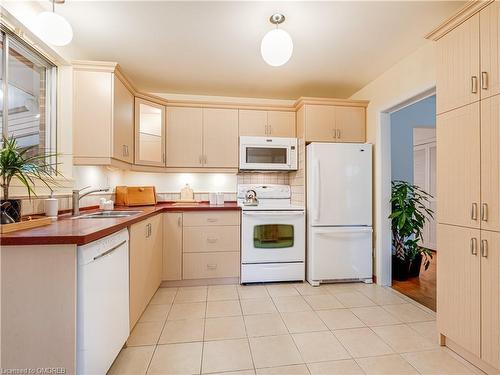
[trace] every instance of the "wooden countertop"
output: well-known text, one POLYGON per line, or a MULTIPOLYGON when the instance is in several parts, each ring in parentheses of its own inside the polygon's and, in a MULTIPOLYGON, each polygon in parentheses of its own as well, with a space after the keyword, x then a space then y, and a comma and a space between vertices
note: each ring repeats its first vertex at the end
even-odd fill
MULTIPOLYGON (((4 234, 0 236, 0 245, 6 246, 17 245, 36 245, 59 244, 68 244, 83 245, 104 237, 145 219, 159 213, 171 211, 179 212, 194 211, 241 210, 236 202, 227 202, 223 205, 219 206, 211 206, 206 202, 202 202, 196 205, 187 205, 175 204, 172 202, 166 202, 151 206, 123 207, 119 206, 115 207, 115 211, 122 210, 127 210, 142 211, 142 213, 127 217, 115 218, 82 219, 74 218, 70 214, 60 215, 58 220, 49 225, 32 229, 4 234)), ((100 211, 98 210, 82 210, 81 215, 100 211)))

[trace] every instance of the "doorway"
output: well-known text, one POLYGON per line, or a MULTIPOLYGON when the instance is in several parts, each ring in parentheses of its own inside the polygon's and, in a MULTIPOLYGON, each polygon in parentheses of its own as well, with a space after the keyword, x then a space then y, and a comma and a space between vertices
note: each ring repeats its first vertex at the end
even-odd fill
MULTIPOLYGON (((432 95, 413 103, 390 114, 391 162, 391 181, 403 181, 409 184, 417 186, 432 196, 425 206, 433 211, 435 216, 436 207, 436 96, 432 95)), ((423 229, 423 239, 418 245, 422 247, 428 249, 432 258, 427 270, 422 263, 419 275, 404 280, 398 279, 393 274, 392 287, 400 292, 435 311, 436 307, 436 266, 437 262, 436 231, 436 221, 430 217, 423 229)))

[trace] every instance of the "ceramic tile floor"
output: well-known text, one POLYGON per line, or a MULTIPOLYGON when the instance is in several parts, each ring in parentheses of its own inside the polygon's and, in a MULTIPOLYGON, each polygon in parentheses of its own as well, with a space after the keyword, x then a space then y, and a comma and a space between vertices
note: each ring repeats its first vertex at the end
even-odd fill
POLYGON ((439 347, 434 312, 389 288, 360 283, 322 285, 315 288, 306 283, 245 285, 232 285, 173 288, 159 288, 109 372, 114 375, 218 374, 261 375, 281 374, 288 375, 405 374, 479 374, 479 371, 447 349, 439 347))

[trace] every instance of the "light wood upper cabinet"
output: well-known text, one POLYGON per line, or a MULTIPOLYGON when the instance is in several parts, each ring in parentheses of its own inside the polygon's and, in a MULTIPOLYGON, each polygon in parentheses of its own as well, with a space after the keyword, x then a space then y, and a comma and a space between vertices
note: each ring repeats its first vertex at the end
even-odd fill
POLYGON ((238 110, 234 109, 225 109, 203 108, 203 163, 205 167, 227 167, 238 168, 238 110))
POLYGON ((135 103, 135 163, 140 165, 161 166, 165 166, 165 107, 161 105, 138 98, 136 98, 135 103))
POLYGON ((335 108, 335 126, 338 142, 364 142, 366 138, 366 131, 365 127, 366 121, 365 107, 339 107, 341 106, 335 108))
POLYGON ((163 268, 162 279, 167 281, 182 280, 182 269, 183 227, 182 218, 183 214, 180 212, 168 212, 163 214, 163 268))
POLYGON ((467 106, 437 116, 437 191, 438 207, 437 216, 438 222, 442 223, 476 228, 480 227, 480 130, 480 103, 474 103, 467 106))
POLYGON ((167 107, 167 167, 200 167, 223 168, 237 168, 238 164, 238 110, 233 109, 200 108, 190 107, 167 107))
POLYGON ((500 95, 498 95, 481 101, 481 206, 480 210, 481 224, 481 229, 500 231, 500 95))
POLYGON ((437 298, 438 324, 439 332, 457 343, 478 357, 481 349, 481 281, 480 230, 439 224, 438 229, 438 243, 439 259, 437 273, 437 298))
POLYGON ((364 107, 339 106, 319 105, 305 105, 304 124, 306 142, 365 142, 366 136, 366 116, 364 107))
POLYGON ((305 134, 306 142, 323 141, 335 141, 336 137, 335 126, 335 107, 322 105, 305 105, 305 134))
MULTIPOLYGON (((500 233, 485 231, 481 231, 481 238, 483 242, 483 251, 481 254, 481 358, 488 363, 498 369, 500 369, 500 233)), ((440 263, 441 261, 441 251, 440 253, 440 263)))
POLYGON ((274 137, 288 137, 292 138, 296 137, 296 125, 295 112, 277 111, 267 111, 268 123, 268 135, 274 137))
POLYGON ((157 215, 130 226, 129 231, 130 240, 129 245, 130 299, 130 328, 133 328, 161 283, 162 273, 162 254, 163 238, 162 215, 157 215))
POLYGON ((292 137, 296 137, 295 120, 295 112, 287 111, 274 111, 252 110, 240 110, 239 111, 239 136, 253 136, 292 137))
POLYGON ((480 11, 480 23, 481 67, 481 97, 486 98, 500 93, 500 2, 496 1, 480 11))
POLYGON ((438 114, 473 102, 479 100, 481 88, 480 81, 480 59, 479 48, 480 42, 479 31, 479 14, 476 14, 449 33, 444 36, 438 41, 437 58, 437 112, 438 114))
POLYGON ((203 112, 202 108, 185 107, 167 107, 167 166, 174 167, 201 167, 203 164, 202 153, 203 155, 203 112))
POLYGON ((134 153, 134 97, 127 87, 115 73, 115 67, 110 67, 108 71, 100 69, 92 70, 92 67, 75 65, 73 76, 73 143, 74 165, 110 165, 115 160, 133 163, 134 153))
POLYGON ((113 157, 131 164, 134 162, 134 96, 122 82, 115 75, 113 78, 114 82, 113 121, 113 157))
POLYGON ((267 136, 267 111, 255 110, 244 110, 240 109, 238 114, 239 118, 239 136, 267 136))

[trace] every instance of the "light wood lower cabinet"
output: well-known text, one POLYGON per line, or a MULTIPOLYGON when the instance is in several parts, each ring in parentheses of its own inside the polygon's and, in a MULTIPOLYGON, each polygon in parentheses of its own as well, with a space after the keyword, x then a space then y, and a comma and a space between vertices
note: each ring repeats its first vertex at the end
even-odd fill
POLYGON ((487 363, 500 370, 500 233, 487 231, 481 231, 482 248, 481 257, 481 358, 487 363))
POLYGON ((192 279, 236 277, 239 275, 240 263, 240 211, 211 212, 207 211, 199 211, 195 212, 164 213, 163 279, 167 281, 174 281, 192 279))
POLYGON ((161 283, 162 275, 162 256, 163 238, 162 215, 157 215, 130 226, 129 230, 130 242, 129 252, 130 262, 129 266, 130 278, 130 328, 133 328, 161 283))
POLYGON ((480 357, 481 341, 481 287, 480 230, 455 226, 439 224, 437 241, 439 254, 439 259, 437 273, 437 304, 439 332, 456 342, 475 355, 480 357))
POLYGON ((163 214, 163 270, 162 279, 168 281, 181 280, 182 276, 182 263, 183 233, 182 212, 168 212, 163 214))
POLYGON ((240 252, 212 252, 210 253, 184 253, 183 258, 183 279, 197 279, 212 278, 235 277, 239 277, 240 261, 240 252))

